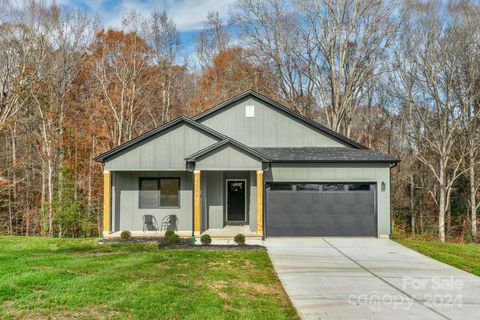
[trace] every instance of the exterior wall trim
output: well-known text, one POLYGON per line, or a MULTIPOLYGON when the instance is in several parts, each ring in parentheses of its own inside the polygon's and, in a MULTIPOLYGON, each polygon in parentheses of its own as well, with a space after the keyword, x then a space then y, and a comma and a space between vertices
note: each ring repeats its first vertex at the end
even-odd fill
POLYGON ((259 235, 263 236, 263 221, 264 205, 263 207, 264 199, 264 191, 263 174, 263 170, 257 170, 256 172, 257 184, 256 182, 257 188, 257 203, 256 201, 257 207, 257 214, 256 233, 259 235))
POLYGON ((104 181, 103 214, 103 234, 104 236, 110 234, 111 230, 111 191, 112 187, 111 185, 112 179, 112 175, 110 171, 104 171, 103 176, 104 174, 104 181))
POLYGON ((194 235, 195 235, 199 236, 201 231, 201 183, 200 178, 201 180, 201 174, 200 170, 194 170, 194 183, 193 190, 194 188, 194 193, 193 200, 194 198, 193 217, 194 215, 193 227, 194 235))

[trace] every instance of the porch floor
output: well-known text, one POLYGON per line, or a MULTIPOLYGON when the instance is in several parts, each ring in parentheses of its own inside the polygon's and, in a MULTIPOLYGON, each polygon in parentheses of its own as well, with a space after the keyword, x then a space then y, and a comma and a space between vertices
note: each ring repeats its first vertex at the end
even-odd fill
POLYGON ((256 240, 260 240, 262 237, 254 232, 251 231, 248 225, 241 226, 225 226, 224 228, 214 229, 208 229, 200 234, 208 234, 214 239, 225 239, 227 240, 232 239, 238 234, 243 234, 246 239, 256 240))
MULTIPOLYGON (((165 231, 130 231, 132 236, 132 238, 159 238, 164 237, 165 233, 165 231)), ((123 231, 117 231, 104 236, 105 239, 111 239, 120 238, 121 232, 123 231)), ((181 237, 190 237, 191 235, 191 231, 177 231, 176 233, 181 237)))

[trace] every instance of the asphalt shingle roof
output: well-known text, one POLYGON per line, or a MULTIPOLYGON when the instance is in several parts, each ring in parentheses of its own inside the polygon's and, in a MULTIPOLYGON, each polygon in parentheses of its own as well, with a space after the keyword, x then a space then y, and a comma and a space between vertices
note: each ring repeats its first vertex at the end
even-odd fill
POLYGON ((268 157, 273 161, 286 162, 293 162, 297 161, 302 162, 382 162, 392 163, 400 161, 397 158, 368 149, 360 149, 344 147, 305 147, 259 148, 252 148, 268 157))

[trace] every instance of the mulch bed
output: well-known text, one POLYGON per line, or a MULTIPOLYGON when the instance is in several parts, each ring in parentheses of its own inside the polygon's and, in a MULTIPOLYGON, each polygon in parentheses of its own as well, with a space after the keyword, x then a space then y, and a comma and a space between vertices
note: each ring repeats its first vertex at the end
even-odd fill
POLYGON ((155 237, 135 237, 135 238, 128 240, 123 240, 119 238, 107 239, 102 239, 97 241, 97 243, 102 244, 126 244, 130 243, 131 244, 152 243, 158 243, 159 241, 158 237, 154 238, 155 237))
POLYGON ((221 245, 214 245, 216 244, 205 246, 207 245, 195 244, 193 245, 189 243, 187 239, 180 238, 180 243, 173 245, 168 244, 162 237, 161 239, 157 238, 142 237, 140 238, 136 237, 136 238, 128 240, 123 240, 119 238, 109 239, 102 239, 97 242, 100 244, 130 244, 153 243, 158 243, 158 249, 184 249, 207 250, 238 250, 261 249, 265 249, 265 247, 261 245, 248 245, 248 244, 241 246, 235 244, 221 245))
POLYGON ((162 250, 163 249, 184 249, 207 250, 239 250, 260 249, 265 250, 265 247, 260 245, 245 245, 241 246, 237 245, 201 245, 181 244, 173 246, 159 244, 158 249, 162 250))

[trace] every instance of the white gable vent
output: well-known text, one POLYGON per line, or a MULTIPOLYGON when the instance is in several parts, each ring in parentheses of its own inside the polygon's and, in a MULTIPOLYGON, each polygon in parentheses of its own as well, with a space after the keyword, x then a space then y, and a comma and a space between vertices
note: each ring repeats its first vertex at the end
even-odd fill
POLYGON ((255 107, 252 105, 247 105, 245 108, 245 116, 248 117, 254 117, 255 115, 255 107))

